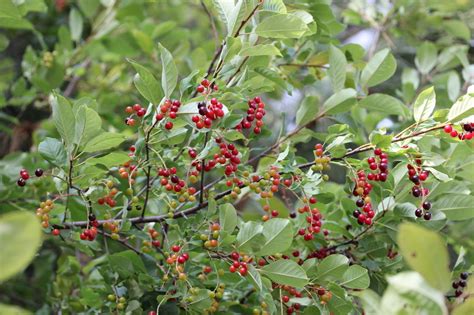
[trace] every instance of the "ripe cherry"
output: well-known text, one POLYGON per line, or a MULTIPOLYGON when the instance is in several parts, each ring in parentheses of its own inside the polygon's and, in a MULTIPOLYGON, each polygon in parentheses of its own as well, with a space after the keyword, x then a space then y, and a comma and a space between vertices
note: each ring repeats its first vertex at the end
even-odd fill
POLYGON ((22 178, 20 178, 19 180, 18 178, 17 185, 21 187, 22 187, 26 185, 26 181, 22 178))
POLYGON ((35 170, 35 174, 37 177, 41 177, 43 174, 44 173, 42 169, 40 168, 39 168, 35 170))

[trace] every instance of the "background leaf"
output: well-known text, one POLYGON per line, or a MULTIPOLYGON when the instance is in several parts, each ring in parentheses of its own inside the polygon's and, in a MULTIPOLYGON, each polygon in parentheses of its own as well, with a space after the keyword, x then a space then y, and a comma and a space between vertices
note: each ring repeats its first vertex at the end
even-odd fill
POLYGON ((397 242, 401 252, 405 260, 410 267, 421 274, 430 286, 445 293, 449 289, 451 277, 449 267, 449 259, 445 241, 435 232, 431 231, 412 223, 402 223, 399 227, 397 242))

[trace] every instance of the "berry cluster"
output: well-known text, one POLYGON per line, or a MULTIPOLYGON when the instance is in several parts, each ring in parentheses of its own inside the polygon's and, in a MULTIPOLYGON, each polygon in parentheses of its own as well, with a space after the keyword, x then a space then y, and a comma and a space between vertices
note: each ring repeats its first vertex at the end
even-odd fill
POLYGON ((182 253, 178 255, 178 254, 181 250, 181 247, 178 245, 175 245, 171 246, 171 250, 175 253, 173 254, 172 254, 167 258, 166 262, 171 265, 177 263, 182 265, 187 261, 189 260, 189 254, 186 252, 182 252, 182 253))
POLYGON ((261 198, 265 199, 272 198, 274 194, 279 191, 279 186, 281 182, 281 175, 278 170, 277 166, 271 166, 269 171, 264 173, 265 174, 261 177, 257 175, 253 175, 251 179, 253 181, 249 184, 249 188, 256 193, 259 194, 261 198))
POLYGON ((243 129, 250 129, 255 121, 255 126, 253 130, 255 134, 261 134, 261 129, 264 125, 263 121, 263 117, 264 117, 266 113, 264 107, 265 109, 265 103, 258 96, 248 101, 248 108, 246 117, 241 121, 241 123, 236 126, 236 129, 240 131, 243 129))
POLYGON ((135 104, 132 106, 128 106, 125 108, 125 112, 130 115, 125 120, 125 124, 127 124, 129 126, 134 126, 136 122, 134 118, 136 116, 135 115, 140 118, 146 115, 146 109, 144 108, 139 104, 135 104))
POLYGON ((196 89, 197 92, 203 94, 209 94, 213 91, 212 90, 216 91, 218 90, 218 86, 213 81, 212 85, 211 82, 209 80, 205 79, 203 79, 196 89))
POLYGON ((219 102, 216 98, 212 98, 209 102, 202 101, 197 104, 198 110, 199 115, 194 115, 191 119, 195 124, 197 129, 208 128, 212 126, 213 121, 218 119, 224 117, 223 104, 219 102))
MULTIPOLYGON (((317 208, 314 208, 309 211, 309 206, 305 206, 297 210, 300 211, 303 209, 307 212, 310 212, 310 215, 306 216, 306 222, 308 223, 308 227, 306 228, 302 228, 298 230, 298 235, 303 236, 304 240, 307 241, 313 240, 314 236, 314 234, 318 234, 321 230, 322 221, 321 223, 322 216, 320 212, 317 208)), ((310 203, 316 203, 316 199, 312 202, 311 201, 313 197, 310 198, 310 203)))
POLYGON ((470 140, 474 138, 474 122, 470 122, 472 123, 467 123, 462 125, 462 130, 463 131, 459 132, 455 129, 454 129, 452 125, 446 125, 444 128, 444 132, 448 134, 453 138, 458 137, 458 139, 463 140, 470 140))
POLYGON ((99 227, 99 223, 96 219, 95 215, 93 214, 89 214, 88 220, 89 218, 89 224, 90 228, 84 230, 80 235, 80 239, 82 240, 86 240, 93 241, 96 237, 98 232, 97 228, 99 227))
MULTIPOLYGON (((208 160, 204 166, 204 171, 208 172, 212 170, 216 165, 220 165, 224 166, 224 172, 226 176, 231 176, 235 171, 236 173, 238 165, 242 162, 239 157, 239 152, 235 145, 231 143, 226 143, 220 138, 216 138, 215 140, 218 145, 220 149, 219 153, 215 153, 212 159, 208 160)), ((199 172, 202 170, 202 166, 200 162, 194 161, 191 166, 195 166, 197 171, 199 172)))
MULTIPOLYGON (((311 167, 312 170, 316 172, 321 172, 324 170, 329 170, 330 168, 330 163, 331 159, 328 155, 324 155, 324 152, 323 145, 319 143, 315 145, 314 149, 315 161, 314 159, 315 164, 311 167)), ((328 175, 323 175, 322 179, 326 181, 329 179, 328 175)))
POLYGON ((109 190, 108 194, 105 196, 100 198, 99 197, 97 201, 99 205, 103 205, 106 204, 111 207, 115 207, 116 205, 116 200, 112 198, 114 198, 117 195, 118 191, 118 189, 114 187, 114 183, 112 181, 108 181, 106 184, 106 186, 109 190))
POLYGON ((181 195, 180 202, 183 202, 187 200, 191 201, 195 201, 194 195, 196 191, 195 187, 190 187, 186 189, 186 182, 182 179, 181 179, 176 175, 177 171, 176 167, 172 167, 168 169, 163 168, 158 170, 158 175, 161 176, 160 183, 168 191, 173 191, 176 193, 181 195))
MULTIPOLYGON (((174 119, 177 117, 177 113, 182 103, 178 100, 165 100, 163 104, 160 107, 160 112, 156 114, 156 120, 159 121, 163 120, 165 117, 169 117, 170 119, 174 119)), ((167 121, 164 125, 165 129, 170 130, 173 128, 173 124, 171 121, 167 121)))
POLYGON ((358 178, 356 181, 356 185, 353 191, 353 195, 359 197, 355 203, 357 207, 362 209, 362 212, 358 209, 353 212, 353 216, 357 219, 358 223, 361 224, 372 225, 372 219, 376 215, 372 208, 371 199, 369 195, 372 189, 372 185, 367 181, 368 175, 366 178, 365 172, 361 170, 357 173, 358 178))
MULTIPOLYGON (((131 164, 131 161, 126 161, 118 170, 120 178, 125 179, 129 179, 130 183, 133 184, 135 183, 135 179, 137 176, 138 170, 136 166, 136 165, 131 164)), ((135 148, 133 145, 130 149, 131 152, 135 152, 135 148), (133 151, 132 150, 133 147, 133 151)))
MULTIPOLYGON (((421 187, 421 182, 423 182, 429 177, 429 171, 423 170, 421 166, 422 162, 421 158, 415 158, 416 167, 411 164, 407 165, 409 179, 414 185, 412 188, 412 195, 417 198, 421 196, 426 197, 429 193, 429 189, 421 187)), ((429 201, 423 200, 420 207, 415 210, 415 216, 419 218, 423 217, 426 220, 431 220, 432 215, 429 211, 431 208, 431 204, 429 201)))
POLYGON ((116 304, 116 308, 118 311, 125 310, 127 302, 126 298, 122 296, 123 297, 119 297, 114 294, 109 294, 107 297, 107 299, 111 302, 115 302, 116 304))
POLYGON ((152 228, 150 228, 149 227, 148 232, 150 239, 149 241, 145 240, 142 243, 142 248, 141 248, 143 252, 147 253, 151 252, 152 247, 159 247, 161 246, 161 242, 158 239, 159 235, 160 236, 159 232, 152 228))
POLYGON ((117 223, 113 222, 106 222, 103 224, 103 228, 111 232, 111 238, 115 240, 118 240, 119 238, 118 231, 119 233, 119 226, 117 223))
POLYGON ((367 162, 368 162, 370 170, 374 171, 367 175, 368 180, 379 181, 384 182, 387 180, 388 172, 388 158, 387 154, 383 152, 380 148, 374 148, 374 156, 368 158, 367 162), (375 173, 376 170, 379 170, 379 172, 375 173))
MULTIPOLYGON (((19 174, 20 176, 20 177, 17 182, 17 185, 21 187, 25 186, 27 181, 30 177, 30 176, 27 170, 25 169, 21 169, 19 174)), ((43 174, 43 170, 39 168, 35 170, 35 174, 37 177, 41 177, 43 174)))
POLYGON ((462 272, 459 277, 460 279, 459 281, 455 281, 452 283, 452 287, 456 290, 455 292, 455 296, 458 297, 463 294, 462 293, 463 289, 467 286, 467 280, 469 276, 469 273, 467 272, 462 272))
POLYGON ((248 272, 247 262, 248 263, 250 263, 252 259, 246 256, 242 257, 240 255, 238 252, 233 252, 230 254, 230 258, 234 261, 233 262, 229 268, 230 273, 234 273, 238 271, 241 276, 246 276, 248 272))
POLYGON ((301 306, 299 303, 295 303, 289 304, 291 297, 300 298, 302 298, 302 293, 297 290, 293 287, 285 285, 280 287, 284 293, 281 297, 281 299, 282 305, 283 303, 286 308, 286 313, 288 314, 292 314, 296 311, 300 310, 301 306))
POLYGON ((48 199, 47 201, 41 202, 39 208, 36 209, 36 216, 41 219, 41 224, 43 228, 48 228, 49 226, 49 215, 50 211, 54 208, 54 203, 52 200, 48 199))
POLYGON ((205 243, 203 243, 204 247, 209 248, 214 248, 218 246, 219 244, 218 239, 220 235, 220 225, 217 223, 212 223, 210 227, 209 235, 205 234, 204 233, 200 235, 200 239, 205 243))
POLYGON ((307 259, 313 258, 322 259, 323 259, 332 254, 335 252, 335 249, 333 248, 322 247, 322 248, 316 250, 310 253, 307 257, 307 259))
POLYGON ((321 302, 323 305, 330 301, 332 298, 332 294, 330 291, 326 290, 322 287, 318 289, 317 292, 321 302))

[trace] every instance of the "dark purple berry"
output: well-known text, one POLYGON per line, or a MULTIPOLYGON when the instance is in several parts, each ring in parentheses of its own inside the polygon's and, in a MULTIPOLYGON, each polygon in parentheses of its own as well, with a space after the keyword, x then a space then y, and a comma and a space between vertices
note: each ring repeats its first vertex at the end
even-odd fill
POLYGON ((418 209, 415 210, 415 216, 419 218, 423 216, 423 212, 422 210, 418 208, 418 209))
POLYGON ((21 187, 22 187, 26 185, 26 181, 22 178, 20 178, 19 180, 18 178, 17 185, 21 187))
POLYGON ((361 213, 359 210, 355 210, 353 213, 353 216, 356 218, 358 218, 361 213))
POLYGON ((430 212, 426 212, 423 217, 425 220, 430 220, 432 216, 430 212))
POLYGON ((363 199, 359 199, 356 201, 356 204, 358 207, 362 207, 364 204, 364 200, 363 199))
POLYGON ((427 201, 424 201, 422 205, 423 209, 428 210, 432 209, 431 208, 431 203, 427 201))
POLYGON ((35 174, 37 177, 41 177, 43 174, 43 169, 39 168, 35 170, 35 174))
POLYGON ((467 272, 463 272, 460 274, 460 278, 464 280, 466 280, 468 278, 469 274, 467 272))

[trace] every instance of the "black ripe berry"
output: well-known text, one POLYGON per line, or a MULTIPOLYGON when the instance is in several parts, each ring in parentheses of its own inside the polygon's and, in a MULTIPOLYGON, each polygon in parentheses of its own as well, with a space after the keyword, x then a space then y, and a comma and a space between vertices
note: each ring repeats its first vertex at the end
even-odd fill
POLYGON ((353 216, 356 218, 358 218, 361 213, 359 210, 355 210, 353 213, 353 216))
POLYGON ((18 178, 17 185, 21 187, 22 187, 26 185, 26 181, 22 178, 20 178, 19 180, 18 178))
POLYGON ((421 196, 421 191, 416 185, 414 188, 413 186, 412 193, 414 197, 418 197, 421 196))
POLYGON ((423 211, 420 209, 416 209, 415 212, 415 216, 419 218, 423 216, 423 211))
POLYGON ((426 212, 423 217, 425 220, 430 220, 432 216, 430 212, 426 212))
POLYGON ((43 169, 39 168, 35 170, 35 174, 37 177, 41 177, 43 174, 43 169))
POLYGON ((432 209, 431 208, 431 203, 427 201, 424 201, 422 205, 423 209, 428 210, 432 209))
POLYGON ((460 278, 464 280, 466 280, 468 278, 469 274, 467 272, 463 272, 460 274, 460 278))
POLYGON ((363 199, 359 199, 356 201, 356 204, 358 207, 362 207, 364 204, 364 200, 363 199))

